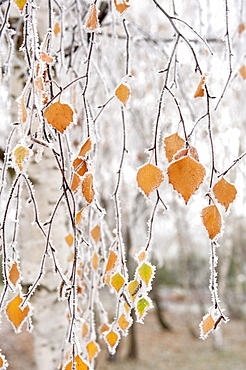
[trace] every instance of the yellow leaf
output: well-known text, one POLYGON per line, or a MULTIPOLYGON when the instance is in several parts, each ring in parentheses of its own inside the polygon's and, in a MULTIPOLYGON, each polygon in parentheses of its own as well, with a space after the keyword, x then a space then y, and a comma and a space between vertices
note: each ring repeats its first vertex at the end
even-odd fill
POLYGON ((85 199, 88 203, 91 203, 93 201, 95 192, 93 188, 93 176, 91 173, 87 173, 89 174, 86 174, 82 182, 82 193, 85 199))
POLYGON ((203 335, 201 336, 206 336, 214 327, 215 322, 211 315, 207 315, 203 320, 200 327, 201 327, 202 333, 203 335))
POLYGON ((115 92, 115 94, 120 101, 125 105, 126 105, 129 99, 130 95, 130 88, 125 84, 120 84, 117 88, 115 92))
POLYGON ((144 317, 148 309, 151 308, 151 304, 149 299, 143 297, 138 300, 136 305, 137 315, 138 315, 140 319, 144 317))
POLYGON ((92 147, 92 143, 90 138, 88 138, 84 144, 82 146, 78 155, 78 157, 84 157, 88 151, 90 151, 92 147))
POLYGON ((114 0, 114 3, 117 11, 121 14, 131 5, 127 4, 129 3, 129 0, 114 0))
POLYGON ((9 279, 12 283, 15 287, 17 282, 20 278, 20 273, 19 271, 17 262, 14 262, 9 272, 9 279))
POLYGON ((31 154, 31 150, 26 147, 22 145, 16 147, 13 153, 13 158, 16 165, 17 163, 18 168, 22 171, 24 167, 24 164, 27 163, 28 160, 31 154))
POLYGON ((94 252, 93 254, 92 261, 92 266, 94 270, 97 270, 99 265, 99 257, 98 253, 94 252))
POLYGON ((12 324, 15 328, 17 331, 21 326, 21 325, 24 321, 28 315, 29 311, 29 307, 27 306, 23 309, 22 309, 19 307, 21 304, 23 300, 20 296, 19 293, 18 295, 14 297, 11 301, 9 301, 6 307, 6 313, 8 318, 12 324))
POLYGON ((15 5, 16 4, 20 11, 22 11, 24 8, 27 1, 28 0, 14 0, 15 5))
POLYGON ((119 317, 118 321, 118 324, 121 330, 124 332, 128 329, 131 324, 131 322, 126 319, 126 315, 124 313, 119 317))
POLYGON ((176 133, 164 138, 164 148, 166 156, 168 160, 168 162, 171 162, 173 160, 173 156, 180 150, 183 148, 185 141, 177 134, 179 133, 176 133))
POLYGON ((116 274, 112 276, 111 281, 111 286, 114 287, 114 288, 118 293, 124 284, 125 280, 123 276, 119 273, 116 273, 116 274))
MULTIPOLYGON (((74 359, 75 363, 76 363, 75 370, 89 370, 89 367, 81 357, 77 355, 74 359)), ((64 370, 72 370, 73 368, 73 362, 72 360, 65 366, 64 370)))
POLYGON ((139 286, 139 282, 137 280, 133 280, 129 282, 128 285, 128 290, 130 295, 131 301, 132 299, 133 303, 136 298, 135 293, 137 289, 139 286))
POLYGON ((222 225, 222 222, 220 214, 216 206, 215 205, 211 205, 204 208, 201 215, 202 217, 203 223, 209 235, 209 239, 214 239, 216 235, 220 233, 222 225))
POLYGON ((106 274, 114 268, 118 257, 116 253, 115 252, 111 250, 109 254, 109 255, 105 271, 105 275, 106 274))
POLYGON ((91 235, 95 242, 98 243, 100 240, 101 234, 100 230, 100 226, 96 225, 90 232, 91 235))
POLYGON ((98 12, 96 4, 92 4, 90 8, 89 12, 85 26, 88 31, 98 31, 99 29, 98 12))
POLYGON ((109 345, 109 346, 113 348, 116 344, 119 338, 119 335, 114 331, 112 330, 106 334, 105 337, 106 340, 109 345))
POLYGON ((194 98, 199 97, 203 97, 204 95, 204 87, 205 81, 205 77, 204 75, 201 79, 196 91, 194 95, 194 98))
POLYGON ((88 361, 91 363, 96 356, 97 356, 100 351, 100 348, 98 344, 94 341, 90 341, 87 345, 86 347, 88 354, 88 361))
POLYGON ((203 181, 205 176, 205 168, 198 162, 189 156, 186 156, 170 164, 168 168, 169 183, 172 184, 173 188, 183 197, 186 203, 188 202, 190 198, 199 187, 203 181))
POLYGON ((70 234, 72 233, 68 234, 65 238, 66 241, 69 246, 72 246, 73 244, 74 238, 72 234, 70 234))
POLYGON ((84 338, 88 335, 89 331, 89 328, 87 323, 85 321, 82 326, 82 329, 81 334, 82 338, 84 338))
POLYGON ((138 267, 137 271, 140 277, 144 282, 146 285, 147 286, 148 286, 150 282, 153 278, 154 274, 154 268, 151 264, 144 262, 138 267))
POLYGON ((236 197, 237 191, 234 185, 233 185, 228 182, 223 178, 221 178, 214 186, 213 188, 213 192, 216 198, 220 204, 221 204, 228 210, 230 204, 234 201, 236 197))
POLYGON ((240 73, 243 79, 246 79, 246 67, 244 64, 239 70, 240 73))
POLYGON ((160 186, 160 185, 164 179, 164 176, 162 170, 161 170, 156 166, 152 164, 148 163, 139 168, 139 169, 137 173, 137 181, 138 185, 145 194, 147 196, 153 191, 160 186))
POLYGON ((46 109, 44 113, 44 117, 46 118, 47 122, 57 129, 59 132, 63 133, 73 120, 73 113, 74 113, 72 109, 69 105, 60 103, 61 102, 57 102, 52 104, 46 109))

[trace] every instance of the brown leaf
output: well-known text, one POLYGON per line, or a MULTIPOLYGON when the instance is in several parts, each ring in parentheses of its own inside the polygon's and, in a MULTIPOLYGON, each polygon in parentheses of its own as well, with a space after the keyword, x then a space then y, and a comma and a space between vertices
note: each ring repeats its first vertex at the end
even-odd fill
POLYGON ((201 328, 204 336, 206 336, 214 327, 215 322, 211 315, 207 315, 209 316, 206 316, 203 320, 201 324, 201 328))
POLYGON ((18 266, 18 263, 16 262, 15 261, 12 265, 12 266, 9 272, 9 279, 12 283, 15 287, 17 282, 20 278, 20 274, 18 266))
POLYGON ((18 295, 14 297, 11 301, 9 301, 6 307, 6 313, 8 318, 12 324, 15 328, 17 330, 19 329, 21 325, 28 315, 29 311, 29 307, 27 306, 23 309, 22 309, 19 307, 21 304, 23 300, 20 296, 19 293, 18 295))
POLYGON ((185 141, 177 134, 179 133, 176 133, 164 138, 164 148, 166 156, 168 160, 168 162, 171 162, 173 160, 173 156, 180 150, 183 148, 185 141))
POLYGON ((204 75, 201 79, 196 91, 194 95, 194 98, 199 97, 203 97, 204 95, 204 87, 205 81, 205 77, 204 75))
POLYGON ((78 175, 82 177, 88 169, 87 170, 87 165, 85 161, 82 159, 77 157, 77 158, 74 159, 73 164, 74 170, 78 175))
POLYGON ((96 225, 90 232, 91 235, 95 242, 98 243, 100 240, 101 234, 100 230, 100 226, 96 225))
POLYGON ((240 73, 243 79, 246 79, 246 67, 244 64, 239 70, 240 73))
POLYGON ((126 105, 129 99, 130 95, 130 88, 125 84, 120 84, 117 88, 115 92, 115 94, 120 101, 125 105, 126 105))
POLYGON ((100 26, 99 27, 98 12, 96 4, 92 4, 90 8, 87 20, 85 26, 88 30, 89 31, 98 31, 100 26))
POLYGON ((186 156, 170 164, 168 168, 168 172, 169 182, 173 187, 184 199, 187 204, 190 198, 203 182, 206 172, 204 167, 198 162, 189 156, 186 156))
POLYGON ((93 201, 95 192, 93 188, 93 176, 91 173, 87 173, 89 174, 86 174, 82 182, 82 193, 85 199, 88 203, 91 203, 93 201))
POLYGON ((84 144, 82 146, 78 155, 78 157, 84 157, 88 151, 90 151, 92 147, 92 143, 90 138, 88 138, 84 144))
POLYGON ((242 23, 238 26, 238 33, 241 34, 245 29, 245 25, 246 24, 242 23))
POLYGON ((44 113, 44 117, 46 118, 47 122, 57 129, 59 132, 63 133, 73 120, 73 113, 74 113, 72 109, 69 105, 60 103, 61 102, 57 102, 52 104, 46 109, 44 113))
POLYGON ((42 61, 49 63, 52 63, 53 62, 53 58, 49 56, 49 55, 44 52, 42 52, 40 53, 42 61))
POLYGON ((153 164, 148 163, 139 168, 139 169, 137 173, 137 182, 139 187, 145 194, 147 196, 153 191, 160 186, 160 185, 164 179, 163 171, 153 164))
POLYGON ((220 204, 221 204, 228 210, 230 204, 234 201, 236 197, 237 191, 234 185, 233 185, 228 182, 223 178, 221 178, 214 186, 213 188, 213 192, 216 198, 220 204))
POLYGON ((75 192, 77 191, 79 186, 81 182, 81 180, 80 176, 76 173, 74 173, 73 176, 71 184, 71 189, 74 193, 75 192))
POLYGON ((218 235, 219 234, 221 230, 222 224, 221 216, 216 206, 214 205, 209 205, 202 210, 202 214, 201 214, 203 222, 204 225, 209 235, 209 239, 214 239, 216 235, 218 235))

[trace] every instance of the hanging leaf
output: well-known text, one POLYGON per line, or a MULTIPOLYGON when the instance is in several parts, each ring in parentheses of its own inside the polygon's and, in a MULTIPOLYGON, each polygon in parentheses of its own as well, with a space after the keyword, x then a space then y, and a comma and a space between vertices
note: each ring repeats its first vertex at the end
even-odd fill
POLYGON ((9 301, 6 307, 6 314, 8 318, 14 327, 17 332, 20 330, 23 323, 27 317, 30 311, 29 306, 26 306, 23 310, 19 307, 23 301, 19 294, 18 295, 14 297, 11 301, 9 301))
POLYGON ((144 322, 142 321, 145 316, 146 315, 148 310, 153 307, 151 300, 147 297, 143 297, 139 299, 138 300, 136 304, 135 309, 137 317, 137 321, 140 322, 144 322))
POLYGON ((101 234, 100 230, 100 226, 96 225, 90 232, 91 235, 95 242, 98 243, 100 240, 101 234))
POLYGON ((20 171, 22 171, 24 167, 24 165, 28 163, 29 160, 32 153, 32 152, 28 147, 22 145, 15 147, 15 148, 13 152, 13 161, 18 167, 20 171))
POLYGON ((244 64, 239 70, 240 73, 243 79, 246 79, 246 67, 244 64))
POLYGON ((242 23, 238 26, 238 33, 241 34, 245 29, 245 25, 246 24, 242 23))
POLYGON ((148 163, 139 168, 139 169, 137 173, 137 182, 139 187, 145 194, 147 196, 157 188, 158 188, 164 179, 163 171, 153 164, 148 163))
POLYGON ((82 338, 84 338, 88 335, 89 331, 89 328, 87 322, 84 322, 82 326, 81 334, 82 338))
POLYGON ((105 275, 106 274, 114 268, 118 257, 116 253, 115 252, 111 250, 109 254, 109 255, 105 271, 105 275))
POLYGON ((175 133, 165 138, 164 139, 164 148, 166 156, 168 160, 168 162, 171 162, 173 160, 173 156, 180 150, 182 149, 185 143, 185 141, 177 134, 179 133, 175 133))
POLYGON ((186 156, 170 164, 168 168, 168 172, 169 182, 173 187, 184 199, 187 204, 190 198, 203 182, 205 175, 205 168, 198 162, 189 156, 186 156))
POLYGON ((4 355, 0 353, 0 370, 6 370, 8 366, 8 364, 7 360, 6 360, 4 355))
MULTIPOLYGON (((74 359, 75 364, 76 362, 75 370, 89 370, 89 364, 88 366, 84 360, 83 361, 81 357, 77 355, 74 359)), ((65 366, 64 370, 73 370, 73 362, 72 360, 65 366)))
POLYGON ((110 330, 105 336, 105 340, 108 345, 109 350, 111 354, 113 354, 115 353, 115 349, 117 345, 120 338, 118 333, 113 330, 110 330))
POLYGON ((60 103, 61 102, 57 102, 52 104, 46 109, 44 113, 44 117, 47 121, 50 124, 54 127, 60 132, 63 133, 73 120, 73 113, 74 113, 72 109, 69 105, 60 103))
POLYGON ((124 12, 125 12, 126 9, 129 8, 130 4, 129 5, 129 0, 114 0, 114 3, 117 11, 121 14, 124 12))
POLYGON ((220 204, 221 204, 228 210, 230 204, 234 201, 236 197, 237 191, 234 185, 233 185, 228 182, 223 178, 221 178, 214 186, 213 188, 213 192, 216 198, 220 204))
POLYGON ((120 101, 125 105, 126 105, 129 99, 130 95, 130 88, 125 84, 120 84, 117 88, 115 92, 115 94, 120 101))
POLYGON ((145 260, 147 256, 147 252, 145 251, 140 251, 136 256, 135 258, 136 260, 141 262, 145 260))
POLYGON ((20 11, 22 11, 24 8, 26 4, 27 0, 14 0, 15 5, 16 4, 20 11))
POLYGON ((54 35, 57 36, 61 31, 60 24, 57 22, 56 22, 53 29, 54 35))
POLYGON ((201 335, 200 335, 202 339, 205 339, 208 335, 208 333, 212 331, 214 328, 215 322, 211 314, 209 314, 204 317, 202 322, 200 324, 201 335))
POLYGON ((102 334, 105 332, 107 332, 109 329, 109 325, 105 323, 103 323, 99 328, 99 333, 102 334))
POLYGON ((91 173, 87 173, 89 174, 86 174, 82 182, 82 193, 85 199, 88 203, 91 203, 93 201, 95 192, 93 188, 93 176, 91 173))
POLYGON ((27 118, 27 111, 26 107, 24 93, 24 89, 22 93, 17 99, 18 107, 18 112, 20 123, 22 123, 26 122, 27 118))
POLYGON ((78 157, 84 157, 87 153, 87 152, 91 150, 92 146, 92 143, 90 138, 88 138, 84 144, 82 146, 78 155, 78 157))
POLYGON ((144 262, 138 267, 137 272, 142 280, 143 280, 147 287, 148 287, 150 283, 154 276, 155 268, 149 263, 144 262))
POLYGON ((98 12, 96 4, 92 4, 90 8, 89 12, 85 26, 87 31, 89 32, 93 32, 97 31, 97 33, 100 29, 98 17, 98 12))
POLYGON ((99 257, 98 253, 94 252, 93 254, 92 261, 92 266, 94 270, 97 270, 99 265, 99 257))
POLYGON ((204 95, 204 87, 205 81, 205 77, 204 75, 201 79, 196 91, 194 95, 194 98, 201 97, 205 96, 204 95))
POLYGON ((12 266, 9 272, 9 279, 14 286, 16 286, 16 284, 20 278, 20 272, 18 267, 18 263, 16 262, 15 261, 12 265, 12 266))
POLYGON ((220 214, 216 206, 215 205, 211 205, 206 207, 202 210, 202 214, 201 214, 204 226, 208 232, 209 236, 210 239, 214 239, 216 235, 220 233, 222 225, 221 215, 220 214))
POLYGON ((65 237, 65 239, 67 243, 70 247, 73 245, 74 239, 73 235, 71 233, 69 234, 65 237))
POLYGON ((87 345, 86 347, 88 355, 88 360, 90 364, 96 356, 99 354, 100 350, 100 346, 94 341, 90 341, 87 345))
POLYGON ((76 221, 76 225, 78 225, 80 222, 82 218, 82 214, 84 209, 83 207, 76 215, 75 220, 76 221))
POLYGON ((132 322, 133 321, 127 320, 126 314, 122 313, 118 320, 118 324, 120 329, 121 329, 124 334, 127 334, 127 331, 130 326, 131 326, 132 322))
POLYGON ((194 159, 198 162, 199 162, 198 152, 197 151, 195 147, 191 146, 188 148, 182 149, 177 152, 173 157, 174 162, 175 161, 184 157, 185 156, 189 155, 190 157, 194 159))
POLYGON ((79 187, 81 183, 81 179, 79 175, 76 173, 74 173, 72 178, 71 187, 70 187, 71 189, 74 193, 77 192, 78 188, 79 187))
POLYGON ((87 171, 87 165, 85 161, 80 158, 77 157, 73 162, 74 171, 79 175, 82 177, 87 171))
POLYGON ((133 280, 128 283, 128 289, 130 297, 133 303, 135 301, 136 297, 136 293, 137 289, 139 286, 139 282, 137 280, 133 280))
POLYGON ((51 63, 53 62, 53 58, 49 56, 49 55, 44 52, 42 52, 40 53, 41 59, 41 60, 47 63, 51 63))
POLYGON ((111 285, 118 293, 124 284, 125 282, 125 281, 124 277, 119 273, 117 273, 113 275, 111 279, 111 285))

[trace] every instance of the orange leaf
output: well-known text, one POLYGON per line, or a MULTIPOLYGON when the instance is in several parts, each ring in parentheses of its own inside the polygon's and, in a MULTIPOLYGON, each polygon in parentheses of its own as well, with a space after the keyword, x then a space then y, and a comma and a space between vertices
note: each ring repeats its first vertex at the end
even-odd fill
POLYGON ((19 111, 19 118, 21 123, 22 123, 26 122, 27 118, 27 112, 25 103, 25 99, 23 93, 17 98, 17 100, 19 111))
POLYGON ((114 268, 118 257, 116 253, 115 252, 111 250, 109 254, 109 255, 105 271, 105 275, 106 274, 114 268))
POLYGON ((165 138, 164 139, 164 148, 166 156, 168 160, 168 162, 171 162, 173 159, 174 154, 175 154, 180 150, 183 148, 185 141, 177 134, 179 133, 175 133, 165 138))
POLYGON ((90 363, 91 363, 93 359, 97 356, 100 351, 100 348, 98 344, 94 341, 90 341, 87 345, 86 347, 88 354, 89 359, 88 357, 88 359, 90 363))
POLYGON ((92 266, 94 270, 97 270, 99 265, 99 257, 98 253, 94 252, 93 254, 92 261, 92 266))
POLYGON ((237 191, 234 185, 233 185, 228 182, 223 178, 222 178, 214 185, 213 190, 214 194, 219 203, 221 204, 228 210, 230 204, 234 201, 236 197, 237 191))
POLYGON ((14 262, 9 272, 9 279, 12 283, 15 287, 17 282, 20 278, 20 273, 19 271, 17 262, 14 262))
POLYGON ((145 194, 147 196, 153 191, 160 186, 161 182, 164 180, 164 176, 162 171, 156 166, 152 164, 147 163, 140 168, 137 173, 137 181, 138 185, 142 190, 145 194))
POLYGON ((108 331, 109 329, 109 328, 108 324, 104 323, 99 327, 99 331, 101 334, 108 331))
POLYGON ((61 31, 60 24, 57 22, 56 22, 53 29, 54 35, 57 36, 61 31))
POLYGON ((111 279, 111 286, 114 287, 114 288, 118 293, 122 287, 123 286, 125 281, 124 277, 119 273, 117 273, 113 275, 111 279))
POLYGON ((49 63, 52 63, 53 62, 53 58, 49 56, 49 55, 44 52, 39 53, 41 54, 41 57, 42 61, 49 63))
POLYGON ((74 193, 75 192, 77 191, 79 186, 81 182, 81 180, 80 176, 76 173, 74 173, 73 176, 71 185, 71 189, 74 193))
POLYGON ((91 203, 93 201, 95 192, 93 188, 93 176, 91 173, 87 173, 89 174, 86 174, 82 182, 82 193, 85 199, 88 203, 91 203))
POLYGON ((123 330, 121 331, 124 331, 125 332, 129 327, 131 324, 131 322, 129 321, 127 321, 126 316, 124 313, 119 317, 118 322, 119 327, 123 330))
POLYGON ((65 239, 66 241, 69 246, 72 246, 73 244, 74 238, 71 233, 69 234, 65 237, 65 239))
POLYGON ((75 171, 78 175, 83 176, 87 170, 87 166, 86 162, 82 159, 77 157, 73 162, 73 166, 75 171))
MULTIPOLYGON (((76 363, 75 370, 89 370, 89 366, 83 361, 81 357, 77 355, 74 359, 75 363, 76 363)), ((72 360, 65 366, 64 370, 72 370, 73 368, 73 362, 72 360)))
POLYGON ((7 360, 6 360, 4 355, 0 353, 0 369, 3 370, 7 369, 8 365, 8 364, 7 360))
POLYGON ((127 4, 129 3, 129 0, 114 0, 114 3, 117 11, 121 14, 131 5, 127 4))
POLYGON ((245 29, 245 25, 246 24, 242 23, 238 26, 238 33, 241 34, 245 29))
POLYGON ((214 239, 217 234, 221 231, 222 223, 221 217, 219 212, 216 206, 215 205, 211 205, 204 208, 201 215, 203 220, 203 223, 205 227, 208 232, 209 236, 210 239, 214 239))
POLYGON ((28 315, 29 311, 29 307, 27 306, 23 309, 22 309, 19 307, 21 304, 23 300, 20 296, 19 293, 18 295, 14 297, 11 301, 9 301, 6 307, 6 313, 8 318, 17 331, 21 326, 24 321, 28 315))
POLYGON ((15 5, 16 4, 20 11, 22 11, 24 8, 27 1, 28 0, 14 0, 15 5))
POLYGON ((119 335, 115 332, 111 330, 111 331, 106 334, 105 338, 110 347, 114 347, 116 344, 119 338, 119 335))
POLYGON ((168 168, 169 183, 172 184, 173 188, 183 197, 186 203, 188 202, 190 198, 199 187, 203 181, 205 174, 205 168, 198 162, 189 156, 186 156, 170 164, 168 168))
POLYGON ((146 259, 147 254, 146 251, 140 251, 142 252, 138 253, 136 257, 138 261, 142 262, 142 261, 146 259))
POLYGON ((85 321, 82 326, 82 333, 81 331, 82 338, 84 338, 88 335, 89 331, 89 328, 87 323, 85 321))
POLYGON ((206 336, 214 327, 215 322, 211 315, 208 315, 207 317, 206 315, 202 322, 200 328, 201 326, 202 333, 203 335, 201 336, 206 336))
POLYGON ((125 84, 120 84, 117 88, 115 92, 115 94, 120 101, 125 105, 126 105, 129 99, 130 95, 130 88, 125 84))
POLYGON ((76 224, 77 226, 80 222, 82 217, 83 208, 77 213, 75 219, 76 217, 76 224))
POLYGON ((63 133, 73 120, 73 113, 74 113, 72 109, 69 105, 60 103, 61 102, 57 102, 52 104, 46 109, 44 113, 44 117, 46 118, 47 122, 57 129, 59 132, 63 133))
POLYGON ((96 5, 97 4, 92 4, 90 8, 87 20, 85 26, 88 30, 89 31, 98 31, 99 29, 98 12, 96 5))
POLYGON ((91 235, 95 242, 98 243, 100 240, 101 234, 100 230, 100 226, 96 225, 90 232, 91 235))
POLYGON ((204 95, 204 87, 205 81, 205 77, 204 75, 201 79, 196 91, 194 95, 194 98, 199 97, 203 97, 204 95))
POLYGON ((246 79, 246 67, 244 64, 239 70, 240 73, 243 79, 246 79))
POLYGON ((78 155, 78 157, 84 157, 88 151, 90 151, 92 147, 92 143, 90 138, 88 138, 84 144, 82 146, 78 155))

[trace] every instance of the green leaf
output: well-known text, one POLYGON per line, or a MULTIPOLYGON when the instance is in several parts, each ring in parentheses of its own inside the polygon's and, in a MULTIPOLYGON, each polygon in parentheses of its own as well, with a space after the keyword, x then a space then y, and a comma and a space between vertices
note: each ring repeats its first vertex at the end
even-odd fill
POLYGON ((140 265, 140 266, 137 270, 140 277, 144 282, 146 285, 147 287, 152 279, 153 279, 154 275, 155 267, 150 264, 145 262, 140 265))

